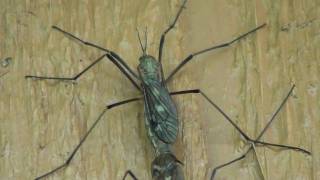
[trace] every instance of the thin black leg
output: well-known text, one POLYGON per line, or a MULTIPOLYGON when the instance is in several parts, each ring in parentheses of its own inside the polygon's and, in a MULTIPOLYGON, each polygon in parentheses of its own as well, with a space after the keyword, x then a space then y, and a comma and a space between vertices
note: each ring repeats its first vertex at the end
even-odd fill
POLYGON ((162 60, 162 56, 163 46, 165 41, 165 37, 168 32, 172 29, 173 29, 178 19, 179 18, 182 11, 185 6, 185 5, 187 1, 188 0, 184 0, 184 1, 181 6, 177 14, 176 15, 174 20, 172 24, 170 24, 168 28, 163 32, 161 36, 159 50, 159 55, 158 57, 160 64, 162 60))
POLYGON ((165 41, 165 37, 168 32, 172 29, 173 29, 183 9, 184 8, 187 1, 188 0, 184 0, 184 1, 181 6, 172 24, 170 24, 168 28, 163 32, 161 36, 159 50, 159 54, 158 58, 160 63, 161 69, 161 74, 162 82, 164 81, 164 77, 162 62, 162 58, 163 46, 165 41))
POLYGON ((272 116, 272 117, 268 122, 256 139, 254 140, 247 135, 226 113, 207 96, 204 92, 199 89, 180 91, 172 93, 172 95, 184 94, 188 94, 192 93, 199 94, 203 97, 222 114, 237 130, 246 140, 250 145, 249 149, 241 156, 228 162, 218 166, 212 170, 211 180, 213 180, 217 170, 234 163, 246 157, 246 156, 250 151, 254 149, 254 145, 264 146, 268 146, 282 148, 289 150, 292 150, 299 151, 306 154, 311 155, 311 153, 305 149, 293 146, 278 144, 270 143, 262 141, 259 140, 265 132, 270 126, 271 122, 273 122, 274 119, 290 96, 295 86, 296 85, 293 85, 290 90, 289 92, 275 112, 272 116))
POLYGON ((0 79, 1 78, 7 74, 8 73, 10 72, 8 71, 5 72, 0 75, 0 79))
POLYGON ((127 170, 125 173, 123 178, 121 179, 124 180, 125 180, 128 175, 130 175, 134 180, 138 180, 138 179, 131 170, 127 170))
POLYGON ((264 27, 267 24, 263 24, 253 29, 246 33, 245 33, 230 41, 222 44, 207 48, 208 49, 201 50, 197 52, 191 54, 184 59, 169 75, 166 79, 165 82, 166 83, 172 78, 174 74, 175 74, 186 64, 193 59, 193 57, 197 56, 204 53, 217 49, 229 46, 243 38, 252 33, 253 33, 258 30, 264 27))
MULTIPOLYGON (((230 165, 243 159, 244 159, 251 150, 255 150, 253 144, 250 144, 250 146, 245 153, 237 158, 234 159, 226 163, 220 165, 214 168, 211 174, 210 180, 214 180, 214 178, 218 170, 222 168, 230 165)), ((258 160, 259 165, 260 167, 260 164, 258 160)), ((261 166, 260 169, 261 171, 261 166)))
POLYGON ((283 107, 292 93, 294 88, 295 88, 295 85, 292 85, 292 86, 288 93, 281 103, 280 105, 272 116, 271 118, 260 133, 259 134, 255 140, 249 140, 252 142, 256 144, 260 144, 266 146, 272 146, 279 147, 283 148, 288 149, 299 151, 300 151, 309 155, 312 153, 304 149, 297 147, 286 145, 277 144, 265 142, 260 140, 263 135, 270 126, 271 124, 274 120, 276 116, 280 111, 283 107))
MULTIPOLYGON (((200 94, 213 106, 227 119, 248 142, 252 142, 255 144, 257 143, 261 145, 268 146, 274 146, 292 150, 300 151, 307 154, 311 154, 310 152, 301 148, 292 146, 277 144, 260 141, 258 140, 262 137, 261 136, 254 140, 247 135, 224 111, 210 99, 208 97, 204 92, 200 91, 200 94)), ((265 132, 270 125, 273 120, 275 116, 273 116, 268 122, 264 129, 261 131, 265 132)), ((283 107, 285 101, 287 101, 288 97, 290 97, 287 95, 283 102, 281 104, 277 111, 278 112, 280 111, 281 107, 283 107)), ((290 89, 289 95, 292 93, 293 88, 290 89)), ((275 114, 277 114, 276 112, 275 114)))
POLYGON ((52 174, 63 168, 67 167, 73 158, 74 156, 77 152, 88 136, 96 126, 100 120, 101 120, 103 115, 105 114, 108 109, 106 107, 100 114, 97 119, 90 128, 84 136, 83 136, 78 144, 72 152, 71 154, 68 158, 63 164, 52 170, 36 178, 35 179, 35 180, 39 180, 52 174))
POLYGON ((256 139, 256 140, 260 140, 260 139, 265 132, 269 127, 274 120, 277 115, 283 107, 284 105, 285 104, 292 93, 294 88, 295 88, 295 83, 291 88, 286 96, 283 100, 280 105, 272 116, 270 120, 268 122, 264 128, 259 134, 256 139))
MULTIPOLYGON (((50 171, 40 176, 35 178, 35 180, 39 180, 52 174, 53 174, 61 169, 62 169, 68 166, 76 153, 89 135, 100 121, 105 113, 110 109, 113 108, 108 106, 114 106, 114 104, 118 104, 116 105, 118 106, 131 102, 135 101, 133 100, 130 101, 128 101, 120 103, 116 103, 108 105, 100 114, 98 117, 87 132, 86 133, 81 139, 80 141, 70 155, 66 161, 62 164, 50 171)), ((137 97, 136 99, 138 100, 137 97)), ((134 99, 133 97, 132 99, 134 99)))
POLYGON ((37 80, 52 80, 69 81, 74 81, 76 80, 87 71, 99 62, 106 56, 109 60, 117 66, 117 67, 130 81, 139 91, 141 91, 140 87, 133 79, 127 71, 120 65, 118 61, 116 61, 114 57, 109 54, 105 54, 101 56, 78 74, 72 77, 56 77, 40 76, 36 76, 28 75, 24 77, 27 78, 31 78, 37 80))
POLYGON ((179 91, 170 92, 170 95, 174 95, 187 94, 197 94, 201 91, 198 89, 193 89, 189 90, 185 90, 179 91))
MULTIPOLYGON (((199 94, 203 97, 214 107, 231 123, 233 127, 237 129, 238 132, 249 142, 251 142, 266 146, 272 146, 284 148, 293 150, 300 151, 302 152, 310 155, 311 153, 308 151, 304 149, 298 147, 286 145, 277 144, 260 141, 259 140, 261 136, 255 140, 249 137, 225 112, 208 97, 204 92, 199 89, 194 89, 190 90, 178 91, 170 93, 171 95, 190 94, 190 93, 199 94)), ((283 106, 292 92, 292 91, 295 86, 293 85, 288 94, 277 110, 278 113, 283 106)), ((276 112, 268 122, 263 131, 264 133, 266 130, 266 126, 267 128, 270 126, 270 122, 272 122, 274 118, 277 113, 276 112)))
POLYGON ((129 73, 129 74, 137 79, 139 79, 139 77, 137 75, 125 62, 118 54, 110 50, 97 45, 83 40, 76 36, 56 26, 52 26, 52 28, 64 34, 65 35, 70 37, 74 39, 87 46, 93 47, 108 53, 109 54, 115 58, 119 64, 125 68, 129 73))
POLYGON ((251 149, 249 149, 245 152, 247 153, 245 153, 239 157, 232 160, 226 163, 220 165, 214 168, 211 174, 210 180, 213 180, 217 171, 222 168, 230 165, 245 158, 248 153, 249 153, 251 149))
POLYGON ((258 146, 260 145, 265 146, 271 146, 285 149, 290 150, 301 151, 301 152, 306 154, 311 155, 311 152, 308 151, 302 148, 288 145, 284 145, 280 144, 270 143, 262 141, 256 140, 251 141, 258 146))
POLYGON ((200 90, 200 94, 214 107, 228 120, 226 121, 229 121, 232 125, 246 140, 250 140, 250 138, 246 133, 242 131, 240 127, 227 115, 223 110, 210 99, 204 92, 200 90))
MULTIPOLYGON (((114 103, 110 104, 106 106, 108 110, 109 109, 122 105, 123 104, 125 104, 131 102, 138 101, 143 99, 143 97, 137 97, 133 98, 127 99, 114 103)), ((178 91, 170 92, 170 95, 177 95, 184 94, 199 93, 199 89, 191 89, 193 90, 188 90, 178 91)))
POLYGON ((204 93, 199 89, 194 89, 190 90, 185 90, 172 92, 169 94, 174 95, 192 94, 199 94, 203 97, 213 106, 231 123, 244 138, 248 140, 251 140, 248 135, 241 130, 241 129, 228 115, 217 105, 204 93))
POLYGON ((124 104, 128 104, 126 103, 137 101, 142 100, 142 97, 135 97, 137 98, 132 98, 121 101, 107 105, 106 107, 107 109, 111 109, 115 107, 120 106, 124 104))
POLYGON ((54 80, 71 81, 77 80, 79 77, 95 65, 102 60, 105 56, 106 55, 103 55, 101 56, 91 64, 79 73, 76 75, 72 77, 56 77, 40 76, 26 75, 25 78, 30 78, 38 80, 46 80, 44 79, 54 80))
POLYGON ((142 91, 142 90, 139 85, 135 82, 128 72, 124 69, 114 57, 109 54, 106 54, 106 55, 111 62, 115 64, 118 68, 130 81, 141 93, 142 91))

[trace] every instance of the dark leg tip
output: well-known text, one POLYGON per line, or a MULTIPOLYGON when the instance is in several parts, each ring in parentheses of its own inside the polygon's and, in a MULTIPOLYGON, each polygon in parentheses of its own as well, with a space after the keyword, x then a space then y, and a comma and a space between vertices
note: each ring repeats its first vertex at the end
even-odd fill
POLYGON ((216 174, 216 170, 215 168, 212 172, 210 180, 214 180, 215 174, 216 174))
POLYGON ((268 24, 266 23, 261 24, 263 25, 258 26, 258 29, 263 28, 268 24))
POLYGON ((24 76, 25 78, 26 79, 31 79, 35 80, 36 78, 36 77, 28 75, 24 76))

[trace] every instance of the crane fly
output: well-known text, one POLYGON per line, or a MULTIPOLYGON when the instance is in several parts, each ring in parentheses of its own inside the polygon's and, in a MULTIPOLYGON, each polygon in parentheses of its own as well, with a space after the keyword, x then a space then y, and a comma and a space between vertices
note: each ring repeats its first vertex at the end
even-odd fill
MULTIPOLYGON (((283 148, 300 151, 309 154, 310 152, 298 147, 270 143, 259 140, 263 134, 270 125, 274 118, 288 98, 294 87, 292 87, 288 95, 273 117, 268 123, 261 133, 256 139, 252 139, 241 130, 236 123, 201 90, 197 89, 186 90, 171 92, 168 90, 167 85, 177 72, 182 69, 185 65, 196 57, 201 54, 207 53, 216 49, 227 47, 266 26, 265 23, 239 36, 228 42, 206 48, 190 54, 184 58, 178 66, 172 70, 166 78, 163 72, 162 60, 163 48, 166 36, 175 26, 188 0, 184 0, 177 13, 173 22, 163 32, 160 39, 159 48, 158 59, 152 56, 147 53, 147 31, 145 31, 145 42, 143 46, 142 44, 139 32, 138 33, 139 42, 142 50, 142 55, 139 59, 138 74, 130 68, 122 58, 117 53, 82 39, 56 26, 52 26, 53 29, 64 34, 72 39, 81 43, 86 46, 95 48, 100 50, 105 53, 102 55, 78 74, 72 77, 56 77, 28 75, 24 77, 36 80, 47 80, 70 81, 75 81, 82 75, 105 58, 111 61, 143 96, 128 99, 111 104, 105 107, 93 124, 85 134, 64 163, 34 179, 43 179, 68 166, 75 155, 88 136, 96 126, 106 112, 111 109, 128 103, 143 100, 144 104, 145 127, 149 138, 154 148, 155 154, 155 158, 151 165, 151 172, 153 180, 184 180, 184 175, 182 169, 183 163, 177 159, 171 147, 176 141, 179 130, 178 114, 174 103, 171 96, 187 94, 199 94, 212 106, 218 110, 236 129, 247 141, 251 145, 243 156, 221 165, 213 169, 211 179, 213 179, 217 170, 244 158, 249 151, 254 150, 255 145, 273 146, 283 148)), ((123 179, 130 175, 134 179, 138 179, 131 170, 127 170, 124 174, 123 179)))

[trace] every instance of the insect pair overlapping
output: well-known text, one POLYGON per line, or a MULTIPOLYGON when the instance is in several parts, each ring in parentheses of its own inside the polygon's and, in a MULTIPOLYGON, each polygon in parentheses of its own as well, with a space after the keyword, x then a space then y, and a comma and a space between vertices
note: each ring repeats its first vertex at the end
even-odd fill
MULTIPOLYGON (((138 73, 134 72, 118 54, 110 50, 89 42, 85 41, 74 35, 56 26, 51 26, 56 30, 73 39, 87 46, 101 50, 105 53, 97 59, 78 74, 72 77, 24 76, 27 78, 42 80, 76 81, 82 75, 95 65, 105 58, 111 61, 128 79, 135 88, 141 92, 142 96, 128 99, 108 105, 101 113, 70 155, 68 159, 62 164, 42 175, 34 179, 42 179, 68 166, 76 153, 106 112, 111 109, 128 103, 143 100, 144 106, 145 125, 147 133, 155 152, 155 158, 151 165, 151 173, 154 180, 184 180, 183 163, 179 160, 175 156, 171 146, 175 143, 178 135, 179 129, 178 112, 171 96, 186 94, 197 94, 204 98, 207 102, 222 114, 226 119, 242 136, 248 144, 247 150, 240 156, 214 168, 209 179, 214 179, 217 170, 227 166, 245 158, 248 153, 255 150, 258 145, 282 148, 289 150, 294 150, 311 155, 310 152, 302 148, 286 145, 270 143, 260 140, 290 96, 295 86, 293 85, 289 92, 264 128, 256 138, 251 138, 217 105, 200 89, 195 89, 172 92, 168 90, 167 85, 177 72, 182 69, 185 65, 199 55, 210 52, 216 49, 227 47, 256 32, 267 25, 263 24, 225 43, 217 45, 192 53, 182 60, 180 64, 167 76, 164 75, 162 61, 163 48, 166 36, 175 26, 188 0, 184 0, 177 13, 172 24, 162 33, 160 40, 158 58, 153 57, 147 53, 147 31, 145 34, 145 42, 143 46, 138 32, 139 40, 143 55, 139 58, 138 73)), ((123 180, 130 176, 134 179, 139 179, 132 171, 129 170, 124 173, 123 180)))

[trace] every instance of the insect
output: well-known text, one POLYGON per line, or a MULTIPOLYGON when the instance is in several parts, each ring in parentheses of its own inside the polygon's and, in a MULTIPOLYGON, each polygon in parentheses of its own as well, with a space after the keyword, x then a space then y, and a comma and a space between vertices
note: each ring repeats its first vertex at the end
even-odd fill
MULTIPOLYGON (((162 66, 162 57, 165 40, 166 35, 173 29, 181 14, 187 1, 188 0, 184 0, 175 17, 173 22, 162 34, 160 40, 158 57, 157 59, 147 53, 147 37, 143 47, 139 33, 138 34, 140 44, 142 51, 142 55, 139 59, 140 63, 138 67, 138 74, 131 69, 121 57, 117 53, 89 42, 85 41, 74 35, 56 26, 53 26, 54 29, 75 40, 87 46, 99 49, 105 53, 74 77, 62 77, 32 76, 28 75, 24 77, 34 79, 45 80, 75 81, 86 72, 106 57, 109 60, 120 70, 137 90, 143 95, 143 96, 129 99, 108 105, 100 114, 88 131, 84 135, 77 146, 71 153, 68 159, 62 164, 35 179, 42 179, 68 166, 72 159, 86 139, 100 121, 105 113, 110 109, 132 102, 140 100, 144 100, 145 116, 145 125, 150 139, 155 150, 155 158, 151 167, 151 172, 153 179, 175 179, 180 180, 184 179, 181 167, 182 163, 175 156, 171 149, 171 144, 175 143, 179 129, 178 117, 175 104, 171 98, 172 95, 193 94, 199 94, 207 100, 213 107, 217 108, 238 131, 251 143, 273 146, 284 147, 289 149, 300 150, 300 148, 268 143, 257 140, 250 139, 204 92, 198 89, 185 90, 173 92, 168 91, 167 85, 177 72, 182 69, 185 65, 199 55, 221 48, 229 46, 264 27, 267 24, 263 24, 247 32, 228 42, 198 51, 187 56, 169 75, 165 77, 162 66)), ((129 169, 125 174, 124 179, 129 175, 136 180, 137 178, 129 169)), ((213 171, 212 179, 217 169, 213 171)), ((146 38, 148 33, 145 33, 146 38)))

